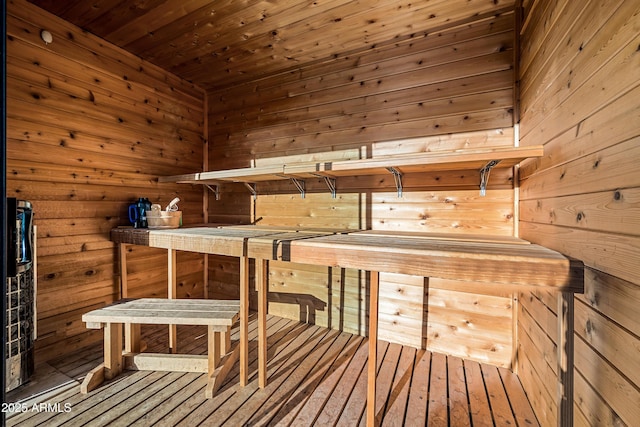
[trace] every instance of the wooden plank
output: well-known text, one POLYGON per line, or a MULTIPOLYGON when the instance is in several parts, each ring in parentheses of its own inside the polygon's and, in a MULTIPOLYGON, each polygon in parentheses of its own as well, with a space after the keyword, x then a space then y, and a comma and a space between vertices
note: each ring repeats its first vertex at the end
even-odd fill
POLYGON ((437 353, 433 353, 429 379, 430 388, 428 401, 427 424, 435 426, 449 426, 447 384, 447 357, 443 354, 437 353))
POLYGON ((125 339, 125 344, 124 351, 127 353, 138 353, 142 351, 142 347, 140 339, 141 333, 141 329, 139 324, 124 323, 124 327, 125 339))
POLYGON ((490 427, 494 425, 492 420, 490 407, 482 375, 481 367, 477 362, 464 362, 464 368, 467 386, 471 419, 473 426, 485 426, 490 427))
MULTIPOLYGON (((334 366, 343 356, 344 352, 351 348, 355 351, 353 344, 355 336, 343 332, 331 343, 331 347, 325 351, 319 361, 316 356, 305 359, 304 364, 314 364, 304 378, 299 380, 298 384, 287 390, 288 398, 279 405, 275 405, 277 408, 277 413, 267 422, 274 424, 286 425, 292 422, 295 417, 302 410, 306 412, 314 411, 308 408, 307 402, 311 396, 311 392, 315 390, 323 383, 326 376, 335 371, 334 366), (301 390, 309 391, 302 396, 297 392, 301 390)), ((314 353, 318 352, 322 354, 325 346, 314 349, 314 353)), ((289 380, 293 379, 290 375, 289 380)), ((296 371, 293 375, 297 375, 296 371)), ((286 381, 289 383, 294 381, 286 381)))
POLYGON ((492 414, 496 425, 516 425, 515 422, 510 404, 498 371, 498 368, 484 364, 482 364, 481 369, 486 387, 492 414))
MULTIPOLYGON (((545 89, 532 96, 523 95, 523 120, 522 135, 526 136, 533 131, 538 141, 546 141, 570 128, 629 90, 637 86, 637 80, 620 72, 630 66, 635 66, 631 63, 638 60, 633 54, 637 46, 636 34, 633 29, 638 11, 638 4, 610 0, 603 8, 592 6, 583 15, 585 22, 581 25, 577 25, 567 39, 573 43, 562 43, 548 48, 544 55, 559 54, 552 48, 566 49, 565 56, 558 64, 549 64, 555 70, 564 72, 558 78, 554 78, 553 74, 549 74, 550 82, 534 82, 543 84, 545 89), (621 78, 612 83, 609 76, 620 73, 621 78), (591 92, 591 87, 605 87, 596 94, 591 92), (576 69, 583 70, 578 77, 571 72, 576 69), (577 45, 579 39, 582 46, 577 45)), ((523 85, 528 85, 528 79, 523 81, 523 85)))
POLYGON ((614 424, 617 420, 632 425, 640 412, 640 408, 634 403, 640 398, 640 393, 633 383, 634 379, 629 378, 611 365, 609 359, 601 354, 587 341, 582 338, 577 338, 575 342, 575 357, 576 369, 575 388, 576 406, 590 418, 604 425, 614 424), (599 380, 599 389, 593 390, 593 384, 599 380))
POLYGON ((286 404, 290 397, 293 397, 293 403, 300 398, 296 396, 296 390, 305 389, 305 385, 313 383, 317 375, 322 376, 328 366, 333 360, 338 352, 341 351, 348 338, 346 335, 337 331, 329 331, 322 339, 308 356, 292 370, 283 383, 271 394, 275 402, 282 402, 279 404, 273 405, 269 408, 261 411, 254 417, 246 422, 250 425, 260 426, 277 424, 283 422, 277 415, 278 410, 282 410, 285 414, 289 412, 286 404))
POLYGON ((464 368, 462 359, 452 356, 447 356, 447 371, 448 391, 449 401, 448 399, 450 425, 461 426, 471 426, 470 414, 464 368))
POLYGON ((226 327, 233 325, 238 312, 212 312, 204 310, 197 312, 161 312, 130 310, 123 309, 121 310, 108 310, 105 312, 90 312, 83 315, 83 321, 88 322, 116 322, 121 324, 126 323, 152 324, 195 325, 210 325, 218 327, 222 331, 226 331, 226 327))
MULTIPOLYGON (((344 368, 344 372, 339 379, 334 390, 328 397, 324 406, 319 414, 316 414, 316 425, 335 425, 341 417, 345 416, 345 414, 351 418, 351 426, 358 422, 362 413, 362 408, 358 409, 357 418, 354 409, 347 409, 349 405, 356 405, 356 401, 349 403, 351 394, 357 389, 362 403, 366 398, 366 392, 361 390, 364 383, 358 380, 364 375, 364 368, 368 360, 368 345, 360 345, 352 357, 348 362, 348 366, 344 368)), ((302 421, 306 419, 305 415, 301 412, 294 422, 298 420, 302 421)))
POLYGON ((124 354, 124 368, 130 370, 141 370, 179 372, 199 372, 204 373, 208 371, 207 360, 207 356, 186 354, 172 354, 150 353, 142 353, 138 354, 124 354))
POLYGON ((518 425, 526 425, 534 427, 539 426, 539 423, 517 376, 512 372, 504 368, 498 368, 498 372, 500 376, 510 403, 513 408, 517 408, 517 410, 512 411, 518 425))
POLYGON ((631 188, 640 186, 640 178, 637 173, 633 161, 640 153, 640 135, 587 156, 576 158, 565 164, 559 165, 541 172, 535 180, 527 179, 521 185, 521 196, 523 200, 535 199, 543 197, 548 198, 581 194, 586 185, 593 192, 614 192, 618 190, 621 177, 625 178, 625 188, 631 188), (545 187, 544 193, 541 188, 545 187))
POLYGON ((529 244, 531 243, 527 241, 513 236, 487 235, 478 235, 451 233, 440 233, 387 230, 360 230, 362 231, 351 232, 365 235, 384 236, 392 236, 414 238, 419 238, 439 240, 449 240, 475 242, 494 243, 529 244))
POLYGON ((80 391, 81 394, 86 394, 96 388, 100 385, 105 381, 105 367, 104 363, 101 363, 86 374, 85 378, 81 384, 80 391))
POLYGON ((572 271, 571 267, 572 261, 553 251, 536 245, 486 244, 467 242, 439 241, 352 234, 316 237, 312 239, 292 241, 290 245, 290 261, 294 262, 320 264, 367 270, 372 270, 421 276, 494 282, 497 280, 515 285, 538 285, 582 292, 583 287, 582 278, 578 271, 572 271), (496 278, 495 271, 500 271, 500 278, 496 278))
MULTIPOLYGON (((239 356, 239 347, 237 346, 232 350, 223 356, 215 370, 211 371, 211 363, 209 363, 208 383, 205 392, 205 396, 209 399, 211 399, 221 387, 227 376, 232 369, 239 356)), ((209 362, 211 359, 209 356, 209 362)))
POLYGON ((431 352, 424 350, 417 351, 413 377, 407 405, 407 414, 410 414, 411 420, 416 422, 417 425, 426 425, 427 415, 429 385, 431 361, 431 352))
POLYGON ((260 389, 266 387, 267 379, 267 339, 266 318, 268 307, 267 308, 268 276, 268 260, 260 259, 256 261, 256 284, 258 292, 258 365, 259 385, 260 389))
POLYGON ((595 230, 611 233, 622 233, 628 235, 640 236, 640 188, 626 188, 592 193, 534 200, 528 200, 520 202, 521 217, 523 221, 549 224, 595 230), (611 221, 612 217, 616 217, 616 221, 611 221))
POLYGON ((249 349, 248 338, 249 316, 249 283, 250 279, 249 262, 249 258, 244 255, 240 258, 240 310, 239 314, 240 318, 240 372, 240 385, 244 387, 248 382, 248 359, 249 349))
POLYGON ((158 390, 154 393, 142 393, 144 396, 144 400, 127 409, 122 415, 120 419, 127 419, 130 426, 138 426, 150 425, 158 421, 157 415, 161 418, 163 413, 175 406, 175 402, 184 399, 194 398, 196 396, 202 396, 201 383, 201 379, 202 375, 197 373, 187 373, 185 374, 173 374, 167 387, 158 390))
MULTIPOLYGON (((252 399, 242 405, 244 411, 236 411, 231 408, 225 408, 225 411, 229 410, 229 416, 227 420, 231 425, 240 425, 248 422, 254 414, 258 413, 264 402, 267 398, 278 390, 287 379, 286 373, 291 373, 296 369, 293 367, 284 367, 286 360, 270 359, 271 374, 268 385, 265 380, 264 387, 260 387, 260 379, 258 379, 258 386, 260 390, 256 399, 252 399), (284 368, 286 371, 279 371, 284 368)), ((312 349, 318 345, 328 332, 328 331, 316 328, 308 333, 304 333, 297 336, 293 340, 289 340, 287 344, 288 350, 300 360, 304 360, 308 357, 314 357, 310 354, 312 349)), ((251 389, 255 390, 255 385, 250 388, 242 389, 241 394, 250 393, 251 389)), ((335 332, 331 335, 335 336, 335 332)))
MULTIPOLYGON (((347 425, 351 426, 360 424, 369 422, 365 412, 367 407, 368 377, 370 358, 367 358, 366 367, 367 368, 355 373, 357 377, 355 384, 346 402, 342 404, 342 411, 339 415, 337 425, 347 425)), ((378 365, 378 369, 381 364, 388 347, 388 342, 378 341, 378 347, 377 352, 381 357, 377 357, 378 365)))
MULTIPOLYGON (((247 386, 236 389, 224 387, 216 393, 207 405, 203 405, 202 388, 195 390, 196 399, 186 396, 179 400, 180 404, 170 408, 161 418, 153 418, 169 425, 177 425, 181 422, 203 423, 210 416, 215 408, 214 416, 219 420, 227 420, 235 410, 246 402, 258 390, 257 381, 252 381, 247 386), (225 401, 226 405, 220 405, 225 401)), ((296 329, 292 322, 281 318, 268 317, 268 329, 272 345, 282 345, 285 350, 287 346, 285 339, 288 333, 295 332, 305 332, 300 329, 296 329)), ((257 318, 253 319, 250 339, 256 341, 258 331, 257 318)), ((257 359, 257 347, 253 347, 250 352, 251 366, 255 366, 257 359)), ((272 360, 277 363, 279 352, 275 353, 272 360)), ((232 369, 232 375, 237 375, 239 371, 232 369)))
POLYGON ((368 345, 369 349, 367 377, 367 389, 366 420, 367 426, 371 427, 379 424, 376 409, 376 389, 377 367, 378 320, 379 292, 379 271, 371 271, 369 278, 369 326, 368 335, 369 341, 368 345))
POLYGON ((388 167, 393 167, 403 173, 437 171, 442 170, 461 170, 474 169, 479 170, 489 162, 495 160, 499 160, 497 167, 511 167, 527 158, 543 156, 542 146, 513 148, 506 147, 483 149, 421 153, 406 156, 400 155, 374 159, 365 159, 347 160, 317 163, 306 162, 297 164, 293 163, 218 171, 195 173, 193 174, 159 178, 160 182, 203 183, 229 180, 236 182, 257 182, 265 180, 285 179, 289 176, 293 177, 306 174, 310 176, 319 174, 331 176, 360 175, 373 175, 386 173, 388 167))
POLYGON ((572 293, 563 292, 557 297, 558 335, 557 350, 558 376, 557 393, 559 409, 558 426, 568 427, 573 425, 574 397, 574 298, 572 293))
POLYGON ((122 372, 123 366, 122 352, 123 346, 122 344, 123 324, 107 323, 104 327, 104 378, 110 380, 122 372))
POLYGON ((402 351, 394 377, 389 396, 387 400, 387 404, 381 426, 402 426, 406 423, 405 418, 413 419, 414 414, 407 411, 407 406, 416 353, 416 349, 402 346, 402 351))
POLYGON ((319 415, 326 417, 331 413, 335 413, 334 409, 328 402, 341 390, 350 390, 352 384, 348 383, 342 375, 347 375, 347 366, 355 362, 356 352, 362 355, 361 359, 363 365, 366 358, 366 352, 359 350, 365 348, 362 345, 363 337, 353 336, 349 342, 340 354, 331 365, 322 380, 309 396, 300 410, 292 414, 295 418, 291 420, 291 425, 310 425, 314 423, 319 415))
POLYGON ((259 237, 275 233, 266 229, 265 231, 245 229, 222 229, 210 227, 194 227, 169 230, 151 230, 149 233, 149 245, 153 247, 214 254, 240 257, 244 255, 246 250, 246 239, 253 237, 259 237))
MULTIPOLYGON (((380 426, 385 415, 387 404, 389 397, 393 391, 392 387, 394 382, 394 377, 397 370, 402 350, 402 345, 391 343, 388 348, 376 377, 375 412, 374 426, 380 426)), ((360 424, 366 424, 363 419, 360 424)), ((369 424, 369 418, 365 421, 369 424)))
MULTIPOLYGON (((363 338, 269 316, 270 364, 270 381, 265 390, 260 390, 256 379, 243 388, 237 381, 239 367, 234 365, 218 392, 205 403, 203 393, 205 387, 202 374, 191 373, 133 372, 85 396, 79 394, 76 389, 73 395, 63 394, 61 404, 68 403, 75 410, 69 411, 15 414, 15 424, 30 424, 96 423, 99 419, 105 422, 141 426, 160 423, 172 425, 191 424, 218 425, 227 421, 236 424, 267 425, 289 425, 289 409, 301 419, 317 419, 316 426, 321 421, 343 417, 339 424, 352 420, 348 425, 364 424, 364 399, 366 388, 364 367, 368 349, 363 338), (309 395, 317 397, 315 405, 298 405, 309 395), (329 394, 316 394, 320 387, 329 394), (332 375, 332 384, 324 383, 332 375), (304 411, 313 407, 312 415, 304 411)), ((381 355, 379 384, 386 382, 383 394, 388 394, 386 402, 378 407, 384 412, 383 424, 426 424, 420 418, 426 416, 426 399, 442 395, 452 425, 458 412, 455 400, 467 405, 466 388, 471 402, 474 425, 494 425, 493 421, 502 419, 502 409, 514 412, 514 419, 522 421, 533 414, 517 376, 506 370, 437 354, 442 361, 448 358, 447 367, 436 375, 429 368, 431 353, 406 347, 387 352, 388 343, 381 341, 378 349, 381 355), (481 420, 474 410, 474 381, 479 379, 479 393, 484 398, 487 411, 481 420), (495 398, 491 384, 503 389, 501 398, 508 398, 508 404, 487 400, 495 398), (429 386, 429 378, 439 379, 444 387, 429 386), (408 396, 400 390, 410 385, 408 396), (476 377, 471 370, 475 368, 480 377, 476 377), (434 396, 427 395, 430 389, 434 396)), ((153 327, 143 336, 148 342, 157 341, 157 347, 165 347, 168 339, 162 327, 153 327)), ((595 362, 589 356, 589 345, 580 339, 584 355, 591 363, 581 365, 589 377, 598 371, 598 363, 606 363, 605 359, 595 362)), ((206 352, 207 342, 201 337, 189 348, 192 353, 206 352)), ((182 327, 180 336, 196 335, 200 335, 205 327, 182 327)), ((587 412, 600 420, 604 413, 598 408, 603 405, 590 406, 587 412)), ((629 407, 634 395, 625 390, 622 405, 629 407)), ((251 330, 253 341, 257 336, 257 321, 254 317, 251 330)), ((618 380, 613 378, 605 386, 613 389, 618 380)), ((255 347, 251 350, 252 363, 256 362, 257 352, 255 347)), ((89 353, 77 356, 75 363, 84 361, 89 353)), ((239 337, 238 327, 232 329, 234 340, 239 337)), ((583 406, 593 400, 584 393, 587 398, 583 406)), ((99 345, 92 350, 99 356, 99 345)), ((634 413, 628 408, 623 416, 634 413)), ((537 425, 534 416, 530 425, 537 425)), ((315 424, 311 421, 300 425, 315 424)))
POLYGON ((125 392, 121 392, 111 396, 105 400, 94 402, 92 406, 83 411, 81 406, 77 411, 73 411, 71 422, 81 425, 86 424, 90 424, 104 420, 103 422, 108 423, 126 415, 129 409, 143 402, 147 393, 153 394, 171 385, 171 383, 184 374, 179 373, 151 372, 139 381, 129 386, 125 392))

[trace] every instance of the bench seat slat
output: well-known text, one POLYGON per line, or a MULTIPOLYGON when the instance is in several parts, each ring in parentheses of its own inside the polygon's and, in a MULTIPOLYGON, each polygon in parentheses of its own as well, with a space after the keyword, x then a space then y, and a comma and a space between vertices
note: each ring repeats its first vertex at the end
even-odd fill
POLYGON ((232 326, 238 318, 239 312, 239 301, 217 300, 177 300, 155 299, 140 299, 136 300, 122 301, 112 305, 86 313, 82 316, 82 320, 87 323, 87 327, 94 327, 99 324, 104 323, 160 324, 189 325, 203 325, 225 327, 232 326))
POLYGON ((239 311, 239 304, 235 306, 218 306, 194 305, 183 303, 152 304, 150 303, 135 303, 133 304, 128 304, 125 308, 117 306, 111 306, 105 307, 99 310, 112 312, 119 311, 124 309, 129 310, 150 310, 166 312, 204 312, 208 311, 219 312, 235 312, 239 311))
POLYGON ((83 315, 83 321, 89 323, 122 323, 145 324, 160 324, 193 325, 228 326, 232 326, 236 319, 238 313, 203 311, 181 312, 160 312, 145 310, 105 310, 100 312, 91 312, 83 315))

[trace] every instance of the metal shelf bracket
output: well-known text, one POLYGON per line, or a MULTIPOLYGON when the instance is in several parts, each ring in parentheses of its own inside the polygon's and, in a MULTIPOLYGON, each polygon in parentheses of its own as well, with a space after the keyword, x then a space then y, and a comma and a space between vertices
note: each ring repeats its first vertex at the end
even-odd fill
POLYGON ((220 189, 218 184, 214 185, 213 188, 208 184, 205 184, 208 189, 215 194, 215 199, 216 201, 220 200, 220 189))
POLYGON ((480 195, 485 197, 486 193, 486 189, 488 182, 491 169, 498 164, 500 160, 492 160, 487 163, 480 171, 480 195))
POLYGON ((257 199, 257 194, 256 185, 253 183, 244 182, 245 187, 249 190, 253 197, 254 201, 257 199))
POLYGON ((393 174, 397 192, 397 197, 400 198, 402 197, 403 193, 402 177, 402 173, 395 168, 393 167, 387 167, 386 169, 391 173, 393 174))
POLYGON ((297 178, 291 177, 290 178, 290 179, 296 187, 300 193, 301 194, 301 198, 305 198, 305 181, 297 178))
POLYGON ((313 175, 319 178, 322 178, 327 186, 331 193, 332 198, 336 199, 336 179, 325 175, 317 174, 314 173, 313 175))
POLYGON ((332 198, 335 199, 336 197, 336 179, 331 177, 323 176, 324 180, 331 193, 332 198))

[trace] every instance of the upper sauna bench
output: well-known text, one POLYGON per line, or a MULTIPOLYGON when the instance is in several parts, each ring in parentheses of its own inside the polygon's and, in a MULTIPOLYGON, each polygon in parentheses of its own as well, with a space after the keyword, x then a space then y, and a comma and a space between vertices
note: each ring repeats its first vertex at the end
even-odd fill
POLYGON ((295 161, 251 167, 160 177, 158 182, 169 182, 199 184, 216 184, 228 182, 256 183, 256 182, 288 179, 301 180, 308 178, 324 178, 333 179, 337 177, 363 175, 376 175, 392 172, 397 179, 406 173, 460 170, 480 170, 480 187, 485 189, 489 171, 493 168, 509 168, 528 158, 543 157, 543 146, 531 146, 529 147, 499 147, 413 153, 375 158, 329 161, 295 161))

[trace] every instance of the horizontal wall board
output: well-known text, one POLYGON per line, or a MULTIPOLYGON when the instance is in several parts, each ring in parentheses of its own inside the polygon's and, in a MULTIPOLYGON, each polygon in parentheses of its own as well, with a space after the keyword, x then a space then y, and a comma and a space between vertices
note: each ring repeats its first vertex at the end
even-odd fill
MULTIPOLYGON (((302 150, 309 146, 320 144, 339 144, 342 140, 344 145, 340 149, 352 147, 374 142, 403 138, 410 138, 459 132, 468 132, 512 126, 512 113, 511 108, 499 108, 486 111, 424 119, 405 122, 366 126, 362 126, 340 131, 325 132, 321 134, 304 135, 293 138, 284 137, 271 140, 266 143, 236 142, 232 149, 217 153, 219 149, 215 141, 215 136, 211 138, 213 142, 211 155, 219 155, 219 159, 230 158, 237 158, 243 155, 255 155, 260 152, 267 150, 283 155, 288 151, 302 150)), ((243 167, 249 166, 249 162, 240 162, 235 159, 234 164, 224 168, 243 167)))
POLYGON ((622 235, 601 233, 555 226, 522 222, 520 228, 522 238, 535 241, 540 244, 558 251, 564 254, 583 261, 585 265, 632 282, 637 283, 640 276, 640 240, 636 237, 629 237, 622 235))
MULTIPOLYGON (((544 17, 546 21, 543 27, 549 29, 554 28, 554 31, 545 32, 541 31, 533 34, 534 39, 523 41, 531 48, 523 50, 520 64, 525 83, 520 90, 525 93, 532 87, 543 87, 554 83, 565 71, 560 64, 579 55, 586 46, 598 40, 593 40, 601 29, 624 2, 620 0, 606 0, 598 3, 598 7, 585 7, 574 2, 550 2, 544 17), (543 51, 537 52, 533 46, 542 47, 543 51), (543 36, 548 36, 543 46, 543 36), (554 72, 542 73, 547 70, 554 72), (549 49, 555 49, 551 53, 549 49)), ((613 21, 608 25, 616 25, 613 21)), ((619 17, 624 18, 623 12, 619 17)), ((582 70, 581 66, 575 69, 582 70)))
POLYGON ((526 394, 536 414, 536 417, 542 425, 554 425, 557 423, 558 411, 556 400, 557 400, 557 393, 554 385, 552 392, 546 389, 551 384, 555 384, 557 377, 548 377, 554 383, 545 382, 545 380, 530 362, 541 358, 539 355, 529 348, 523 347, 518 347, 518 376, 521 382, 536 391, 531 393, 526 394))
MULTIPOLYGON (((211 170, 282 164, 293 161, 328 161, 469 148, 513 146, 513 13, 474 18, 462 25, 302 65, 287 72, 208 92, 209 108, 209 163, 211 170)), ((241 216, 260 225, 443 232, 512 235, 514 223, 513 171, 493 170, 486 197, 479 197, 479 170, 407 174, 402 177, 403 195, 399 198, 393 175, 340 177, 336 181, 337 194, 334 200, 323 179, 306 179, 304 199, 290 181, 256 183, 257 198, 253 200, 245 187, 221 185, 221 201, 209 200, 210 220, 232 220, 241 216)), ((512 295, 499 288, 488 291, 493 297, 484 298, 472 292, 485 290, 475 283, 446 281, 438 282, 443 289, 435 291, 433 311, 428 308, 429 287, 425 288, 425 278, 381 276, 380 337, 418 347, 432 346, 449 353, 510 366, 512 349, 512 295)), ((365 273, 271 262, 269 312, 366 335, 366 308, 368 299, 365 273)), ((238 275, 234 270, 236 264, 224 262, 210 267, 210 286, 217 295, 236 295, 238 275)))
POLYGON ((546 99, 544 107, 536 105, 531 106, 523 100, 522 117, 522 135, 526 136, 529 132, 536 132, 538 139, 547 140, 560 134, 586 117, 591 115, 605 105, 637 86, 637 81, 632 74, 624 71, 636 68, 640 65, 640 55, 637 55, 637 42, 634 38, 633 28, 639 12, 637 4, 625 2, 627 14, 616 14, 621 21, 610 21, 611 28, 604 28, 601 40, 586 45, 580 56, 576 57, 578 62, 572 64, 563 77, 558 79, 547 89, 551 95, 546 99), (544 108, 549 113, 539 114, 540 108, 544 108), (579 74, 573 77, 573 70, 579 70, 579 74), (612 75, 621 76, 611 80, 612 75), (595 56, 599 61, 592 61, 595 56), (544 115, 545 121, 540 120, 544 115))
POLYGON ((628 379, 616 368, 620 365, 613 365, 607 360, 606 355, 602 356, 592 348, 582 339, 578 338, 575 342, 575 358, 576 370, 589 382, 598 384, 597 393, 616 414, 616 418, 628 425, 632 425, 640 416, 640 406, 636 403, 640 402, 640 392, 633 386, 634 382, 628 379))
POLYGON ((612 191, 583 194, 545 199, 525 200, 520 202, 520 220, 528 222, 542 223, 570 227, 574 227, 596 231, 629 235, 640 236, 640 188, 625 188, 612 191))
POLYGON ((605 359, 633 384, 638 384, 640 375, 640 361, 636 356, 640 348, 637 337, 613 322, 587 306, 581 302, 575 302, 575 328, 576 334, 605 359))
POLYGON ((576 295, 576 299, 588 305, 594 310, 601 314, 632 334, 640 337, 640 317, 637 316, 637 304, 640 299, 640 286, 635 284, 593 269, 587 268, 585 271, 585 293, 581 295, 576 295))
MULTIPOLYGON (((130 225, 127 206, 142 196, 164 205, 178 195, 182 200, 180 207, 185 210, 184 223, 202 222, 202 188, 180 187, 176 184, 157 184, 157 176, 201 169, 204 144, 204 93, 201 89, 54 16, 23 0, 15 0, 8 4, 7 31, 7 179, 7 195, 32 201, 38 236, 38 330, 40 335, 36 343, 36 360, 42 362, 102 341, 102 333, 89 331, 81 320, 82 313, 112 302, 120 296, 117 248, 109 239, 109 229, 121 225, 130 225), (43 27, 54 35, 54 43, 44 44, 39 35, 43 27)), ((158 257, 142 251, 131 251, 132 297, 142 290, 149 296, 167 292, 166 253, 158 257)), ((178 257, 184 268, 178 275, 180 282, 179 295, 203 295, 202 260, 178 257)))
POLYGON ((521 200, 555 197, 576 194, 580 194, 587 185, 591 192, 600 191, 614 191, 620 188, 640 187, 640 174, 636 173, 637 169, 634 159, 640 157, 640 136, 634 138, 587 156, 581 157, 571 162, 544 171, 537 175, 535 179, 527 179, 521 182, 521 200))
MULTIPOLYGON (((611 147, 620 142, 629 140, 639 135, 639 130, 630 124, 640 120, 640 107, 636 101, 640 95, 640 86, 638 86, 585 119, 557 137, 545 143, 545 156, 537 159, 525 160, 521 166, 520 171, 521 178, 525 178, 539 170, 544 170, 556 164, 561 164, 569 162, 579 157, 590 155, 611 147)), ((535 135, 529 135, 521 140, 523 146, 540 143, 535 135)))
POLYGON ((50 60, 78 62, 87 66, 100 69, 114 77, 126 80, 134 84, 148 85, 149 80, 155 80, 164 83, 155 89, 170 96, 183 99, 189 102, 201 100, 202 91, 195 85, 170 74, 148 62, 144 62, 138 57, 123 50, 119 50, 116 58, 113 52, 113 46, 105 43, 101 39, 86 32, 79 31, 77 27, 61 19, 57 18, 26 2, 20 2, 19 7, 12 7, 7 18, 7 32, 14 38, 27 41, 32 44, 42 44, 39 34, 42 27, 31 21, 41 19, 46 21, 47 27, 53 34, 72 34, 72 37, 56 37, 56 43, 52 43, 47 49, 52 53, 50 60))
MULTIPOLYGON (((591 425, 595 424, 599 426, 608 427, 613 427, 621 425, 622 421, 616 413, 604 400, 598 389, 594 389, 592 385, 584 377, 580 371, 576 371, 575 380, 575 403, 574 408, 577 408, 573 415, 578 415, 582 418, 587 420, 583 425, 591 425)), ((578 421, 576 420, 576 426, 578 421)))

